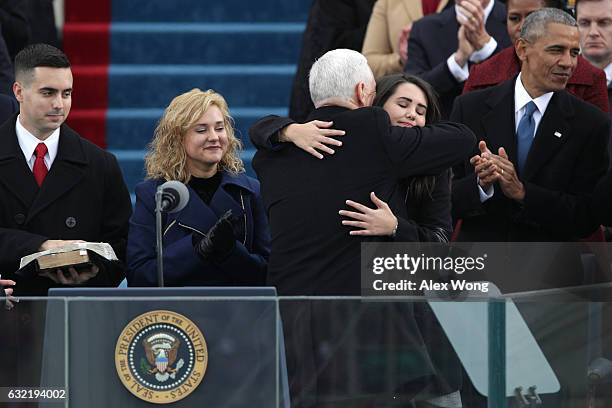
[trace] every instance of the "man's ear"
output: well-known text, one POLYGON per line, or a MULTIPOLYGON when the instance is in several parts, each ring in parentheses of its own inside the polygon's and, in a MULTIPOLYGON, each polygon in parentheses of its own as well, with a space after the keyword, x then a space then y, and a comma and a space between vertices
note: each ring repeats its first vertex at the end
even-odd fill
POLYGON ((521 62, 523 62, 526 60, 527 48, 529 45, 525 39, 521 38, 520 38, 516 41, 515 46, 515 50, 516 54, 521 62))
POLYGON ((18 102, 21 103, 23 102, 23 87, 21 83, 19 82, 14 82, 13 87, 13 92, 18 102))
POLYGON ((362 107, 366 106, 366 100, 367 94, 366 96, 365 86, 366 86, 364 82, 359 82, 355 87, 355 95, 358 106, 362 107))

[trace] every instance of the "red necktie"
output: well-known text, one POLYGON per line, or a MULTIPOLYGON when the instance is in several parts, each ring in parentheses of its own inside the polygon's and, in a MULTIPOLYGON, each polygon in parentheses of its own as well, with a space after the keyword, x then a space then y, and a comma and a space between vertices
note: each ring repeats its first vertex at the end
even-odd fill
POLYGON ((441 0, 422 0, 422 4, 423 14, 424 16, 430 14, 435 13, 440 1, 441 0))
POLYGON ((43 143, 39 143, 35 149, 35 153, 36 157, 33 167, 33 173, 36 181, 40 188, 48 172, 47 168, 44 161, 44 157, 47 152, 47 146, 43 143))

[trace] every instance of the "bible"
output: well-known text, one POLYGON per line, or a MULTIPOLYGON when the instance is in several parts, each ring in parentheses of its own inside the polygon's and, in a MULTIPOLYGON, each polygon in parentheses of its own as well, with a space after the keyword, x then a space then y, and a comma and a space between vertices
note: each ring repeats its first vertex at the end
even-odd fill
POLYGON ((81 242, 79 243, 73 243, 63 246, 31 254, 21 258, 20 265, 17 275, 24 277, 28 276, 32 277, 46 270, 65 269, 63 268, 74 267, 77 271, 84 268, 88 269, 94 264, 101 266, 105 263, 110 262, 119 262, 112 247, 107 243, 81 242))

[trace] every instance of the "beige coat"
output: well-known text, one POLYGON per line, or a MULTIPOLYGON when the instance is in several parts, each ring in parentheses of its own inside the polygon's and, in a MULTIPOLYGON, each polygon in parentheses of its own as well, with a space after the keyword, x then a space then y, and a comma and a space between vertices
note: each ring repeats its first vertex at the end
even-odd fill
MULTIPOLYGON (((403 72, 403 65, 400 60, 398 46, 399 38, 402 28, 408 24, 417 20, 423 16, 421 0, 378 0, 375 4, 370 18, 365 37, 362 52, 366 57, 371 68, 376 78, 393 73, 403 72)), ((447 5, 448 0, 441 0, 437 10, 439 12, 447 5)))

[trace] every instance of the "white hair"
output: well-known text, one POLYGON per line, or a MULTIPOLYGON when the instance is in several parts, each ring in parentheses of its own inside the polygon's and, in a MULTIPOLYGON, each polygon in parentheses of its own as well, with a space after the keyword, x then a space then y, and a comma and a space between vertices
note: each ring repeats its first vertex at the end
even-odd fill
POLYGON ((356 85, 362 82, 368 84, 374 81, 374 77, 365 57, 360 53, 356 51, 347 49, 335 49, 326 53, 317 60, 313 65, 309 74, 309 87, 312 100, 316 107, 318 102, 334 97, 349 100, 353 99, 356 85))

